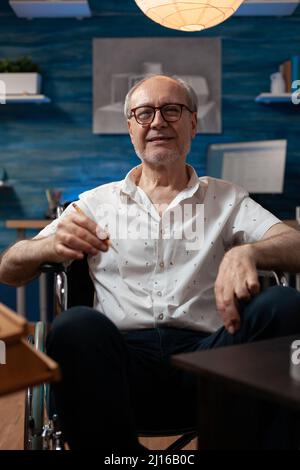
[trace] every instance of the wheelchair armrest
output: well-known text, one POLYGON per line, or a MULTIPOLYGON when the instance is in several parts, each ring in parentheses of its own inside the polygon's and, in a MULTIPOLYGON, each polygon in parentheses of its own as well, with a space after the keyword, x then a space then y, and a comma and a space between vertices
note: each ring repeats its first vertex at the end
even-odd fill
POLYGON ((54 281, 55 297, 56 301, 54 311, 55 309, 55 315, 59 314, 62 311, 67 309, 68 301, 68 286, 67 267, 62 263, 45 263, 40 266, 40 273, 49 273, 54 274, 54 281))
POLYGON ((63 263, 46 263, 40 266, 40 271, 43 273, 57 273, 66 272, 66 268, 63 263))
POLYGON ((271 281, 277 285, 285 287, 289 286, 288 280, 287 279, 285 275, 285 273, 277 271, 277 272, 273 270, 258 270, 257 272, 260 280, 263 285, 264 283, 266 287, 267 286, 271 284, 271 281))

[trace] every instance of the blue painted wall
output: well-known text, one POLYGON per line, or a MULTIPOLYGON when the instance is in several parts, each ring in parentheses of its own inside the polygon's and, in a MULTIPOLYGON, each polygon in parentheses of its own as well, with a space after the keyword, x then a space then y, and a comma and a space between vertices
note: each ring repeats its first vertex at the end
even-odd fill
MULTIPOLYGON (((43 78, 43 92, 53 100, 50 104, 38 105, 0 105, 0 167, 4 167, 13 186, 13 190, 0 190, 0 250, 14 241, 15 233, 4 228, 6 218, 42 218, 47 208, 45 188, 56 187, 63 189, 66 198, 81 191, 109 181, 123 178, 129 169, 138 162, 127 136, 101 136, 92 134, 92 41, 93 37, 193 36, 163 28, 147 19, 132 3, 117 15, 105 14, 81 21, 74 19, 45 19, 29 21, 16 18, 9 8, 0 6, 0 57, 16 58, 28 54, 41 67, 43 78)), ((284 195, 260 196, 259 201, 281 218, 293 218, 295 205, 300 205, 299 185, 300 181, 300 106, 286 106, 268 107, 254 103, 255 96, 269 88, 269 75, 277 69, 279 64, 294 54, 300 54, 300 13, 298 8, 298 13, 290 17, 245 17, 233 18, 211 30, 193 34, 198 36, 222 38, 223 64, 223 135, 197 135, 188 161, 195 166, 200 175, 205 173, 206 148, 209 143, 282 138, 288 139, 288 154, 284 195)))

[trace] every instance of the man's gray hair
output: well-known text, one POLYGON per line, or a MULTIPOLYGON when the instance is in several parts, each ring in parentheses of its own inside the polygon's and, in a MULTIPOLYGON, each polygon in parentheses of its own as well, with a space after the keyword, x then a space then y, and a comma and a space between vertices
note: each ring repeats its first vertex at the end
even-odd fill
POLYGON ((181 79, 175 76, 152 74, 154 75, 149 75, 135 84, 128 92, 125 99, 124 108, 124 113, 127 120, 130 116, 131 104, 131 98, 133 94, 138 87, 149 79, 155 77, 164 77, 169 78, 173 80, 179 84, 184 90, 186 94, 187 100, 187 105, 192 112, 197 112, 198 106, 198 99, 196 94, 194 90, 188 83, 181 79))

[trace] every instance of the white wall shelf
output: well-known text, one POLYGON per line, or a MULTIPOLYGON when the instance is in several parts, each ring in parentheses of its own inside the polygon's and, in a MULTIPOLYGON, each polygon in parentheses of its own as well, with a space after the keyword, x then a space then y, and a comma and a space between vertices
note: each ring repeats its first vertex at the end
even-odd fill
POLYGON ((10 103, 17 103, 15 104, 24 103, 35 103, 39 104, 44 103, 49 103, 52 101, 47 96, 38 94, 40 95, 6 95, 5 99, 7 104, 10 103))
POLYGON ((271 93, 261 93, 261 94, 257 96, 255 100, 257 103, 268 104, 288 104, 295 105, 292 101, 292 94, 290 93, 284 93, 276 95, 271 93))

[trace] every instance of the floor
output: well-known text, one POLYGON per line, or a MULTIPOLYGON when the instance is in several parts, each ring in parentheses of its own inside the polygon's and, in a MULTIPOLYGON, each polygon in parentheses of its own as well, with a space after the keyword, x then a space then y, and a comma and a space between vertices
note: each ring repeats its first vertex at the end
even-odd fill
MULTIPOLYGON (((144 438, 139 438, 140 442, 150 450, 162 450, 167 448, 170 444, 176 440, 179 436, 174 436, 172 437, 166 437, 144 438)), ((195 438, 191 443, 184 448, 184 450, 197 450, 197 442, 195 438)))
MULTIPOLYGON (((21 392, 13 394, 4 397, 0 397, 0 421, 1 425, 0 432, 0 450, 19 450, 23 449, 23 440, 24 412, 25 392, 21 392)), ((175 441, 176 437, 168 438, 161 438, 140 438, 141 442, 148 448, 151 450, 159 450, 164 449, 174 441, 175 441)), ((194 440, 185 448, 191 450, 196 450, 196 440, 194 440)))
POLYGON ((14 394, 8 395, 0 398, 0 421, 1 425, 0 430, 0 450, 19 450, 23 449, 23 438, 24 414, 25 392, 19 392, 14 394))

